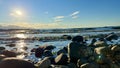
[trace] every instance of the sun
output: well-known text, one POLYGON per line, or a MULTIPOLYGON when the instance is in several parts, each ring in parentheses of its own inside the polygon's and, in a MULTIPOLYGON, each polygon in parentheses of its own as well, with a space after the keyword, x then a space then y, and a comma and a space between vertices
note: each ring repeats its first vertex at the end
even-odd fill
POLYGON ((15 14, 21 16, 23 15, 23 12, 19 10, 15 10, 15 14))
POLYGON ((9 14, 12 16, 17 17, 23 17, 24 16, 24 12, 22 10, 18 9, 16 9, 12 10, 13 11, 9 14))

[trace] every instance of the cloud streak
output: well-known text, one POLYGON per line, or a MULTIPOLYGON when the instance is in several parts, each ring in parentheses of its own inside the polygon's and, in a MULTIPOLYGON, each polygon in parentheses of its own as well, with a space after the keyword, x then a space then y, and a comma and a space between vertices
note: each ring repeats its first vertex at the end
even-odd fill
POLYGON ((62 19, 66 16, 57 16, 53 19, 62 19))
POLYGON ((62 22, 65 17, 66 16, 57 16, 55 17, 54 18, 54 22, 57 23, 62 22))
POLYGON ((70 16, 74 16, 79 14, 80 12, 81 11, 77 11, 73 12, 70 16))

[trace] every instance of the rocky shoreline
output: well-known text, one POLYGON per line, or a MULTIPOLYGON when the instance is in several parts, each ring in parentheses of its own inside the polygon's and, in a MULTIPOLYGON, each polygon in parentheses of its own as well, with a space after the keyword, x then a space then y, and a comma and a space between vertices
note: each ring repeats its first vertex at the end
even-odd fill
MULTIPOLYGON (((103 36, 98 37, 98 39, 94 38, 92 38, 92 40, 90 44, 87 44, 85 40, 86 39, 81 36, 67 37, 65 35, 64 39, 65 38, 72 41, 66 46, 62 48, 55 53, 52 52, 53 49, 55 49, 55 46, 51 45, 43 46, 38 46, 37 48, 33 48, 31 51, 31 55, 32 53, 36 58, 41 59, 37 62, 35 62, 29 59, 18 59, 17 56, 21 54, 25 55, 25 57, 27 57, 27 53, 19 53, 14 51, 16 50, 11 51, 7 50, 3 47, 0 47, 0 68, 119 68, 120 66, 120 44, 116 43, 117 44, 109 44, 106 42, 112 42, 112 40, 118 40, 120 36, 118 34, 113 33, 106 35, 102 37, 103 36)), ((8 46, 13 47, 16 45, 14 44, 8 44, 10 45, 5 45, 8 46)), ((25 47, 22 49, 26 50, 29 48, 25 47)), ((120 42, 119 40, 118 42, 120 42)))

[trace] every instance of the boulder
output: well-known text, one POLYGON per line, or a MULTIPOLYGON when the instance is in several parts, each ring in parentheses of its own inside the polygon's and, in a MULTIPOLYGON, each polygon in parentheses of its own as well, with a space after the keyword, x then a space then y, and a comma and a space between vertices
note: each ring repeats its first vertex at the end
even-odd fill
POLYGON ((106 38, 107 41, 116 40, 118 39, 118 36, 116 34, 112 33, 113 34, 108 35, 106 38))
POLYGON ((6 56, 1 54, 0 57, 0 61, 5 58, 6 58, 6 56))
POLYGON ((81 58, 82 59, 78 59, 77 63, 77 67, 79 67, 83 64, 87 63, 88 62, 87 59, 81 58))
POLYGON ((11 58, 7 58, 3 59, 0 63, 0 68, 36 68, 33 66, 35 65, 27 61, 21 59, 11 58))
POLYGON ((114 45, 111 49, 113 52, 120 51, 120 46, 114 45))
POLYGON ((104 47, 99 47, 95 48, 95 53, 99 55, 99 54, 107 56, 107 55, 111 55, 112 52, 111 51, 109 47, 102 46, 104 47))
POLYGON ((5 46, 14 47, 17 45, 12 43, 10 44, 8 44, 5 46))
POLYGON ((43 50, 52 50, 56 47, 55 46, 51 45, 46 45, 42 47, 45 49, 43 50))
POLYGON ((56 57, 55 59, 55 63, 58 65, 64 65, 68 64, 68 58, 66 54, 61 53, 61 54, 56 57))
POLYGON ((35 55, 37 58, 41 58, 43 54, 44 50, 43 48, 39 48, 35 49, 35 55))
POLYGON ((57 55, 60 55, 62 53, 66 54, 68 52, 64 49, 60 49, 57 53, 57 55))
POLYGON ((98 41, 93 44, 97 47, 108 46, 108 44, 104 41, 98 41))
POLYGON ((50 67, 51 63, 48 57, 45 57, 43 60, 38 62, 37 65, 38 68, 46 68, 50 67))
POLYGON ((33 48, 32 50, 31 48, 31 52, 35 52, 37 48, 33 48))
POLYGON ((5 47, 0 47, 0 51, 6 50, 5 49, 5 47))
POLYGON ((49 50, 45 50, 43 54, 43 56, 47 57, 52 56, 53 56, 52 52, 49 50))
POLYGON ((74 37, 73 37, 72 41, 75 42, 83 42, 84 40, 82 36, 76 36, 74 37))
POLYGON ((16 57, 18 54, 17 53, 12 51, 4 50, 1 54, 5 55, 7 57, 16 57))

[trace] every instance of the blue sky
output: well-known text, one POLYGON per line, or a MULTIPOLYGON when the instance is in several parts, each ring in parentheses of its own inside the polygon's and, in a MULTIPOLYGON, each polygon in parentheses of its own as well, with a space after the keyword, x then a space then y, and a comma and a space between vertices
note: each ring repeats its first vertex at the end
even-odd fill
POLYGON ((112 26, 120 26, 120 0, 0 0, 0 24, 9 25, 21 26, 25 27, 36 28, 74 28, 91 27, 95 27, 112 26))

